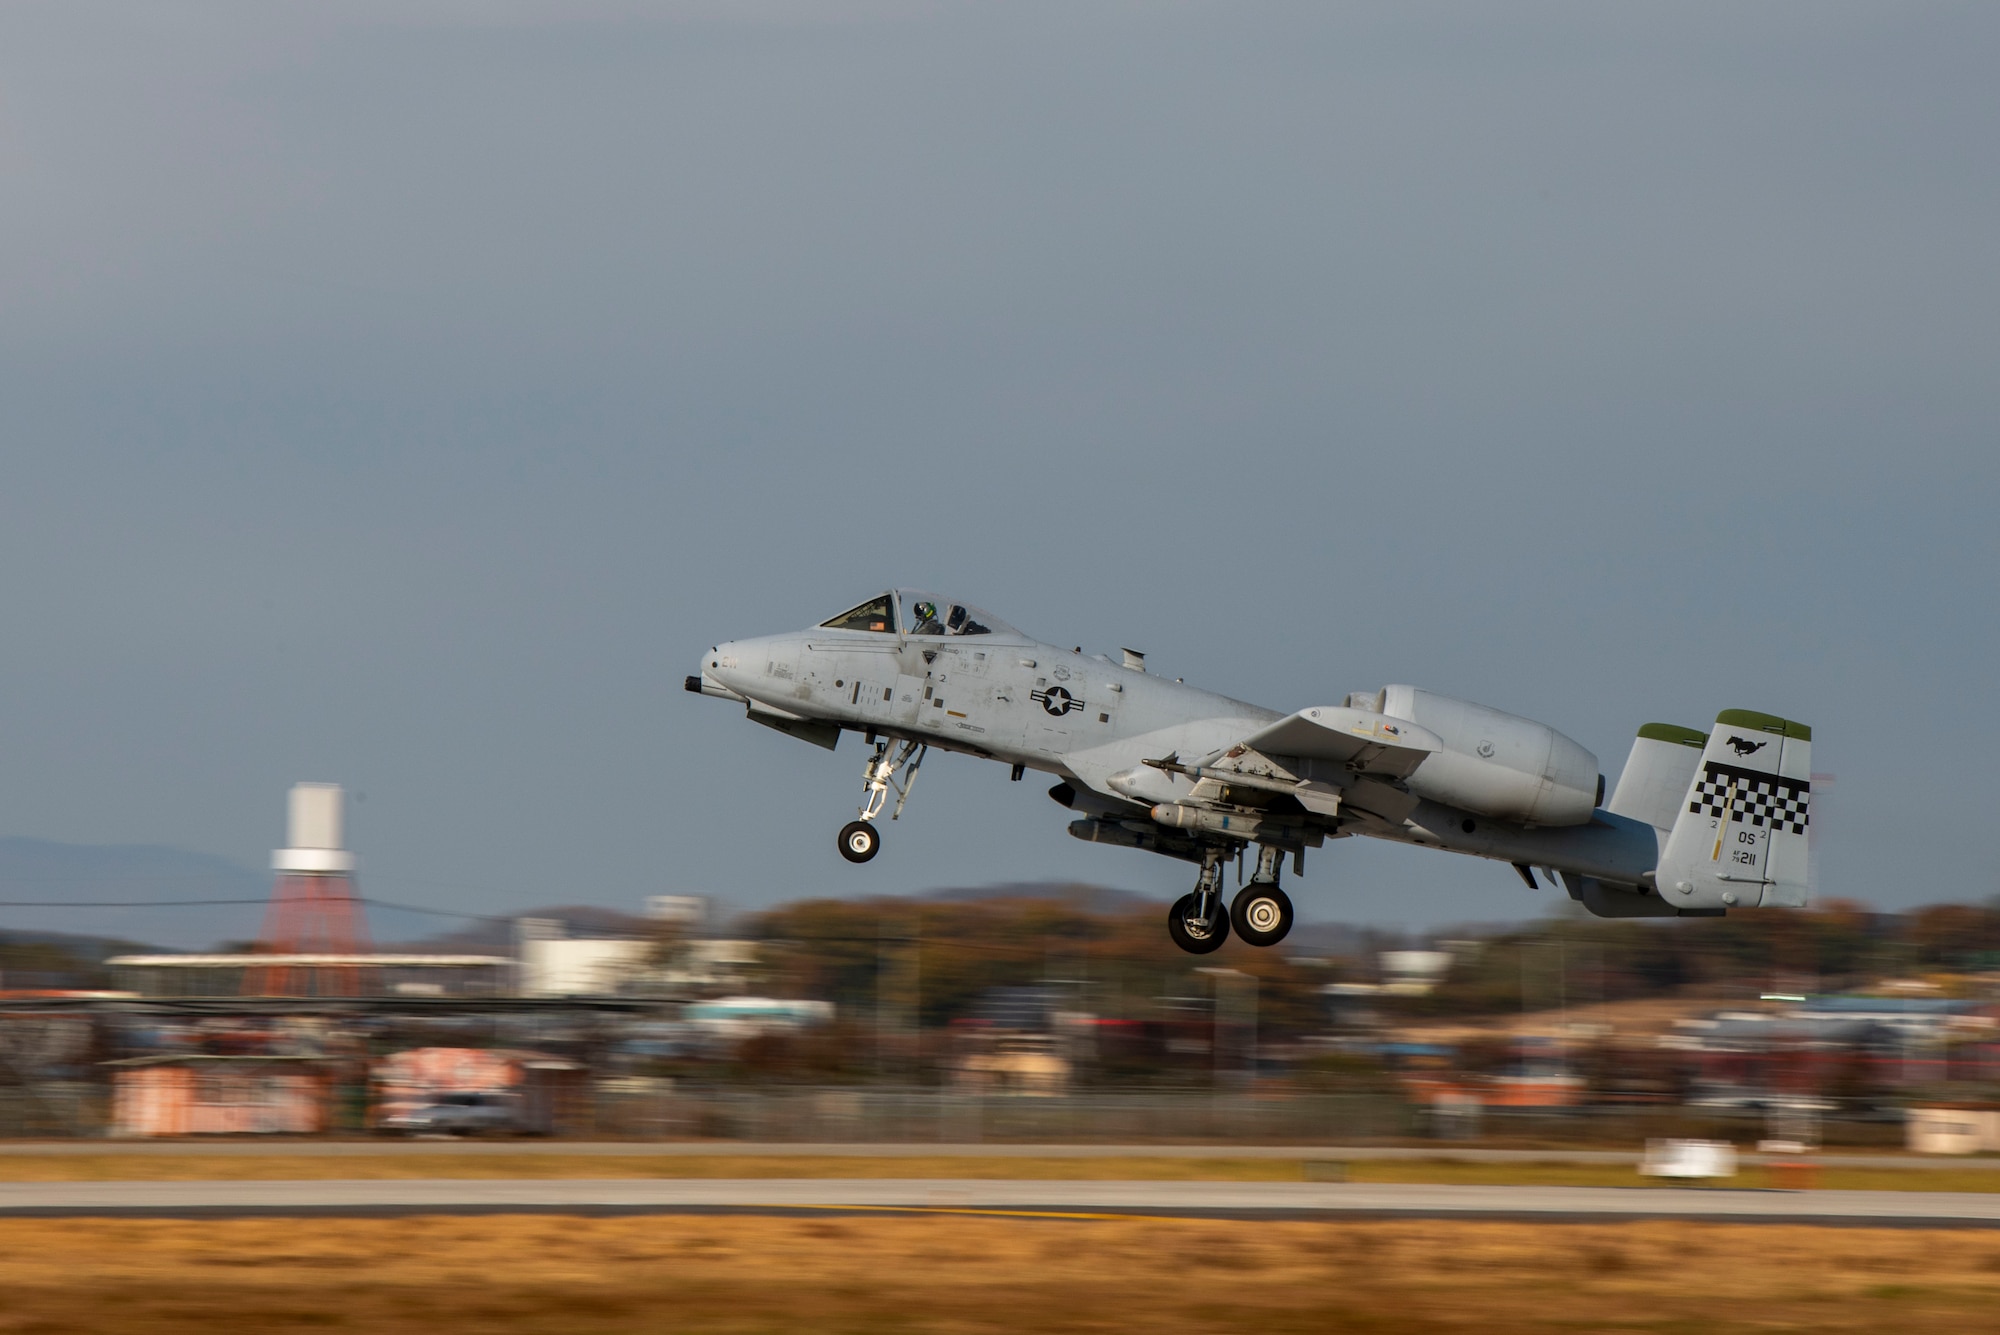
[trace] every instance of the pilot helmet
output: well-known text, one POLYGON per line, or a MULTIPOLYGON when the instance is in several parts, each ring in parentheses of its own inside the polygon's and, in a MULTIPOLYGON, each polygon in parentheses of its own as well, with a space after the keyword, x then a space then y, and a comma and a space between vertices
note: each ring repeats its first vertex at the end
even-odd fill
POLYGON ((920 622, 936 620, 936 605, 929 601, 921 601, 915 605, 914 611, 920 622))

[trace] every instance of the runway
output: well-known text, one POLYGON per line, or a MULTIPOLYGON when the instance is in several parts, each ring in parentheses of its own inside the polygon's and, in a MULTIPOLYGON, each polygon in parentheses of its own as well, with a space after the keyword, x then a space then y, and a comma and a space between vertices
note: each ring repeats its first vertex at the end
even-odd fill
POLYGON ((598 1180, 452 1179, 168 1182, 108 1181, 0 1184, 0 1217, 164 1217, 473 1215, 503 1213, 616 1215, 714 1213, 923 1212, 1079 1219, 1115 1216, 1250 1218, 1478 1218, 1552 1222, 1684 1219, 1723 1222, 1938 1227, 2000 1227, 2000 1194, 1868 1191, 1778 1191, 1636 1187, 1537 1187, 1287 1182, 876 1179, 616 1179, 598 1180))
MULTIPOLYGON (((1445 1143, 1420 1145, 1239 1145, 1223 1143, 1131 1144, 975 1142, 821 1142, 478 1140, 455 1138, 419 1139, 298 1140, 262 1136, 254 1140, 193 1139, 0 1141, 0 1158, 96 1156, 224 1157, 473 1156, 555 1155, 594 1158, 696 1158, 742 1156, 765 1158, 1145 1158, 1183 1160, 1412 1161, 1503 1164, 1542 1163, 1637 1165, 1643 1154, 1633 1149, 1493 1148, 1445 1143)), ((1813 1156, 1822 1167, 2000 1171, 2000 1156, 1944 1156, 1836 1151, 1813 1156)), ((1744 1152, 1738 1160, 1747 1165, 1794 1161, 1791 1157, 1744 1152)))

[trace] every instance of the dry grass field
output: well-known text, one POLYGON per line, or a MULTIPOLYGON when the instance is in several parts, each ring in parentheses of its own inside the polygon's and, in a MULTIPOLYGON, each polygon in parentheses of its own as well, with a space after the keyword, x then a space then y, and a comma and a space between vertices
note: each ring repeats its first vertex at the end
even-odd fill
MULTIPOLYGON (((392 1179, 625 1178, 945 1178, 1079 1180, 1296 1181, 1326 1174, 1322 1164, 1302 1159, 1196 1159, 1165 1157, 976 1157, 942 1156, 825 1157, 732 1155, 593 1156, 552 1151, 545 1153, 287 1155, 280 1151, 262 1155, 0 1155, 0 1182, 392 1179)), ((1557 1163, 1465 1163, 1442 1160, 1362 1160, 1343 1163, 1338 1170, 1353 1182, 1489 1185, 1635 1186, 1653 1184, 1629 1166, 1557 1163)), ((1820 1170, 1814 1184, 1821 1188, 2000 1192, 2000 1171, 1974 1168, 1877 1169, 1830 1166, 1820 1170)), ((1798 1185, 1753 1165, 1729 1184, 1749 1188, 1798 1185)))
POLYGON ((1612 1226, 1470 1222, 1301 1222, 1001 1219, 950 1215, 801 1217, 518 1217, 210 1221, 0 1220, 0 1332, 47 1335, 326 1331, 581 1335, 615 1332, 1205 1332, 1759 1332, 1979 1331, 2000 1329, 2000 1237, 1984 1231, 1878 1230, 1640 1222, 1612 1226))

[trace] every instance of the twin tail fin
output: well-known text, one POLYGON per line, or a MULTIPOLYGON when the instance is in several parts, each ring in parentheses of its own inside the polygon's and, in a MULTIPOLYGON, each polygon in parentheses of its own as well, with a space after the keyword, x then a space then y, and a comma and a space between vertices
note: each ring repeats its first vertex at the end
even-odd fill
MULTIPOLYGON (((1725 710, 1708 736, 1670 826, 1652 818, 1658 814, 1656 792, 1648 813, 1624 812, 1668 830, 1656 876, 1659 898, 1677 908, 1802 907, 1807 901, 1807 858, 1810 821, 1810 726, 1748 710, 1725 710)), ((1670 761, 1685 766, 1691 750, 1687 736, 1659 742, 1680 752, 1656 758, 1651 789, 1657 790, 1670 761)))

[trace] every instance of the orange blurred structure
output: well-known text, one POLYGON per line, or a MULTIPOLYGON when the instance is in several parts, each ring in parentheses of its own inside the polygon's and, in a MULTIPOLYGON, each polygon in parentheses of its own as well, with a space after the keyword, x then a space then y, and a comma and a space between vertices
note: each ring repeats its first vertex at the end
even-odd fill
MULTIPOLYGON (((280 956, 318 956, 351 957, 370 953, 370 943, 362 908, 347 874, 281 874, 260 938, 258 951, 280 956)), ((360 967, 349 965, 274 964, 245 971, 244 995, 263 996, 355 996, 361 993, 360 967)))
POLYGON ((211 1055, 201 1054, 140 1058, 114 1064, 111 1135, 129 1137, 223 1134, 311 1134, 329 1129, 331 1078, 325 1062, 308 1057, 211 1055))
MULTIPOLYGON (((343 846, 344 793, 337 784, 298 783, 289 792, 287 846, 272 855, 278 881, 260 938, 259 951, 276 955, 353 957, 370 951, 363 909, 352 885, 353 856, 343 846)), ((244 994, 265 996, 360 995, 360 968, 346 965, 275 965, 245 971, 244 994)))

